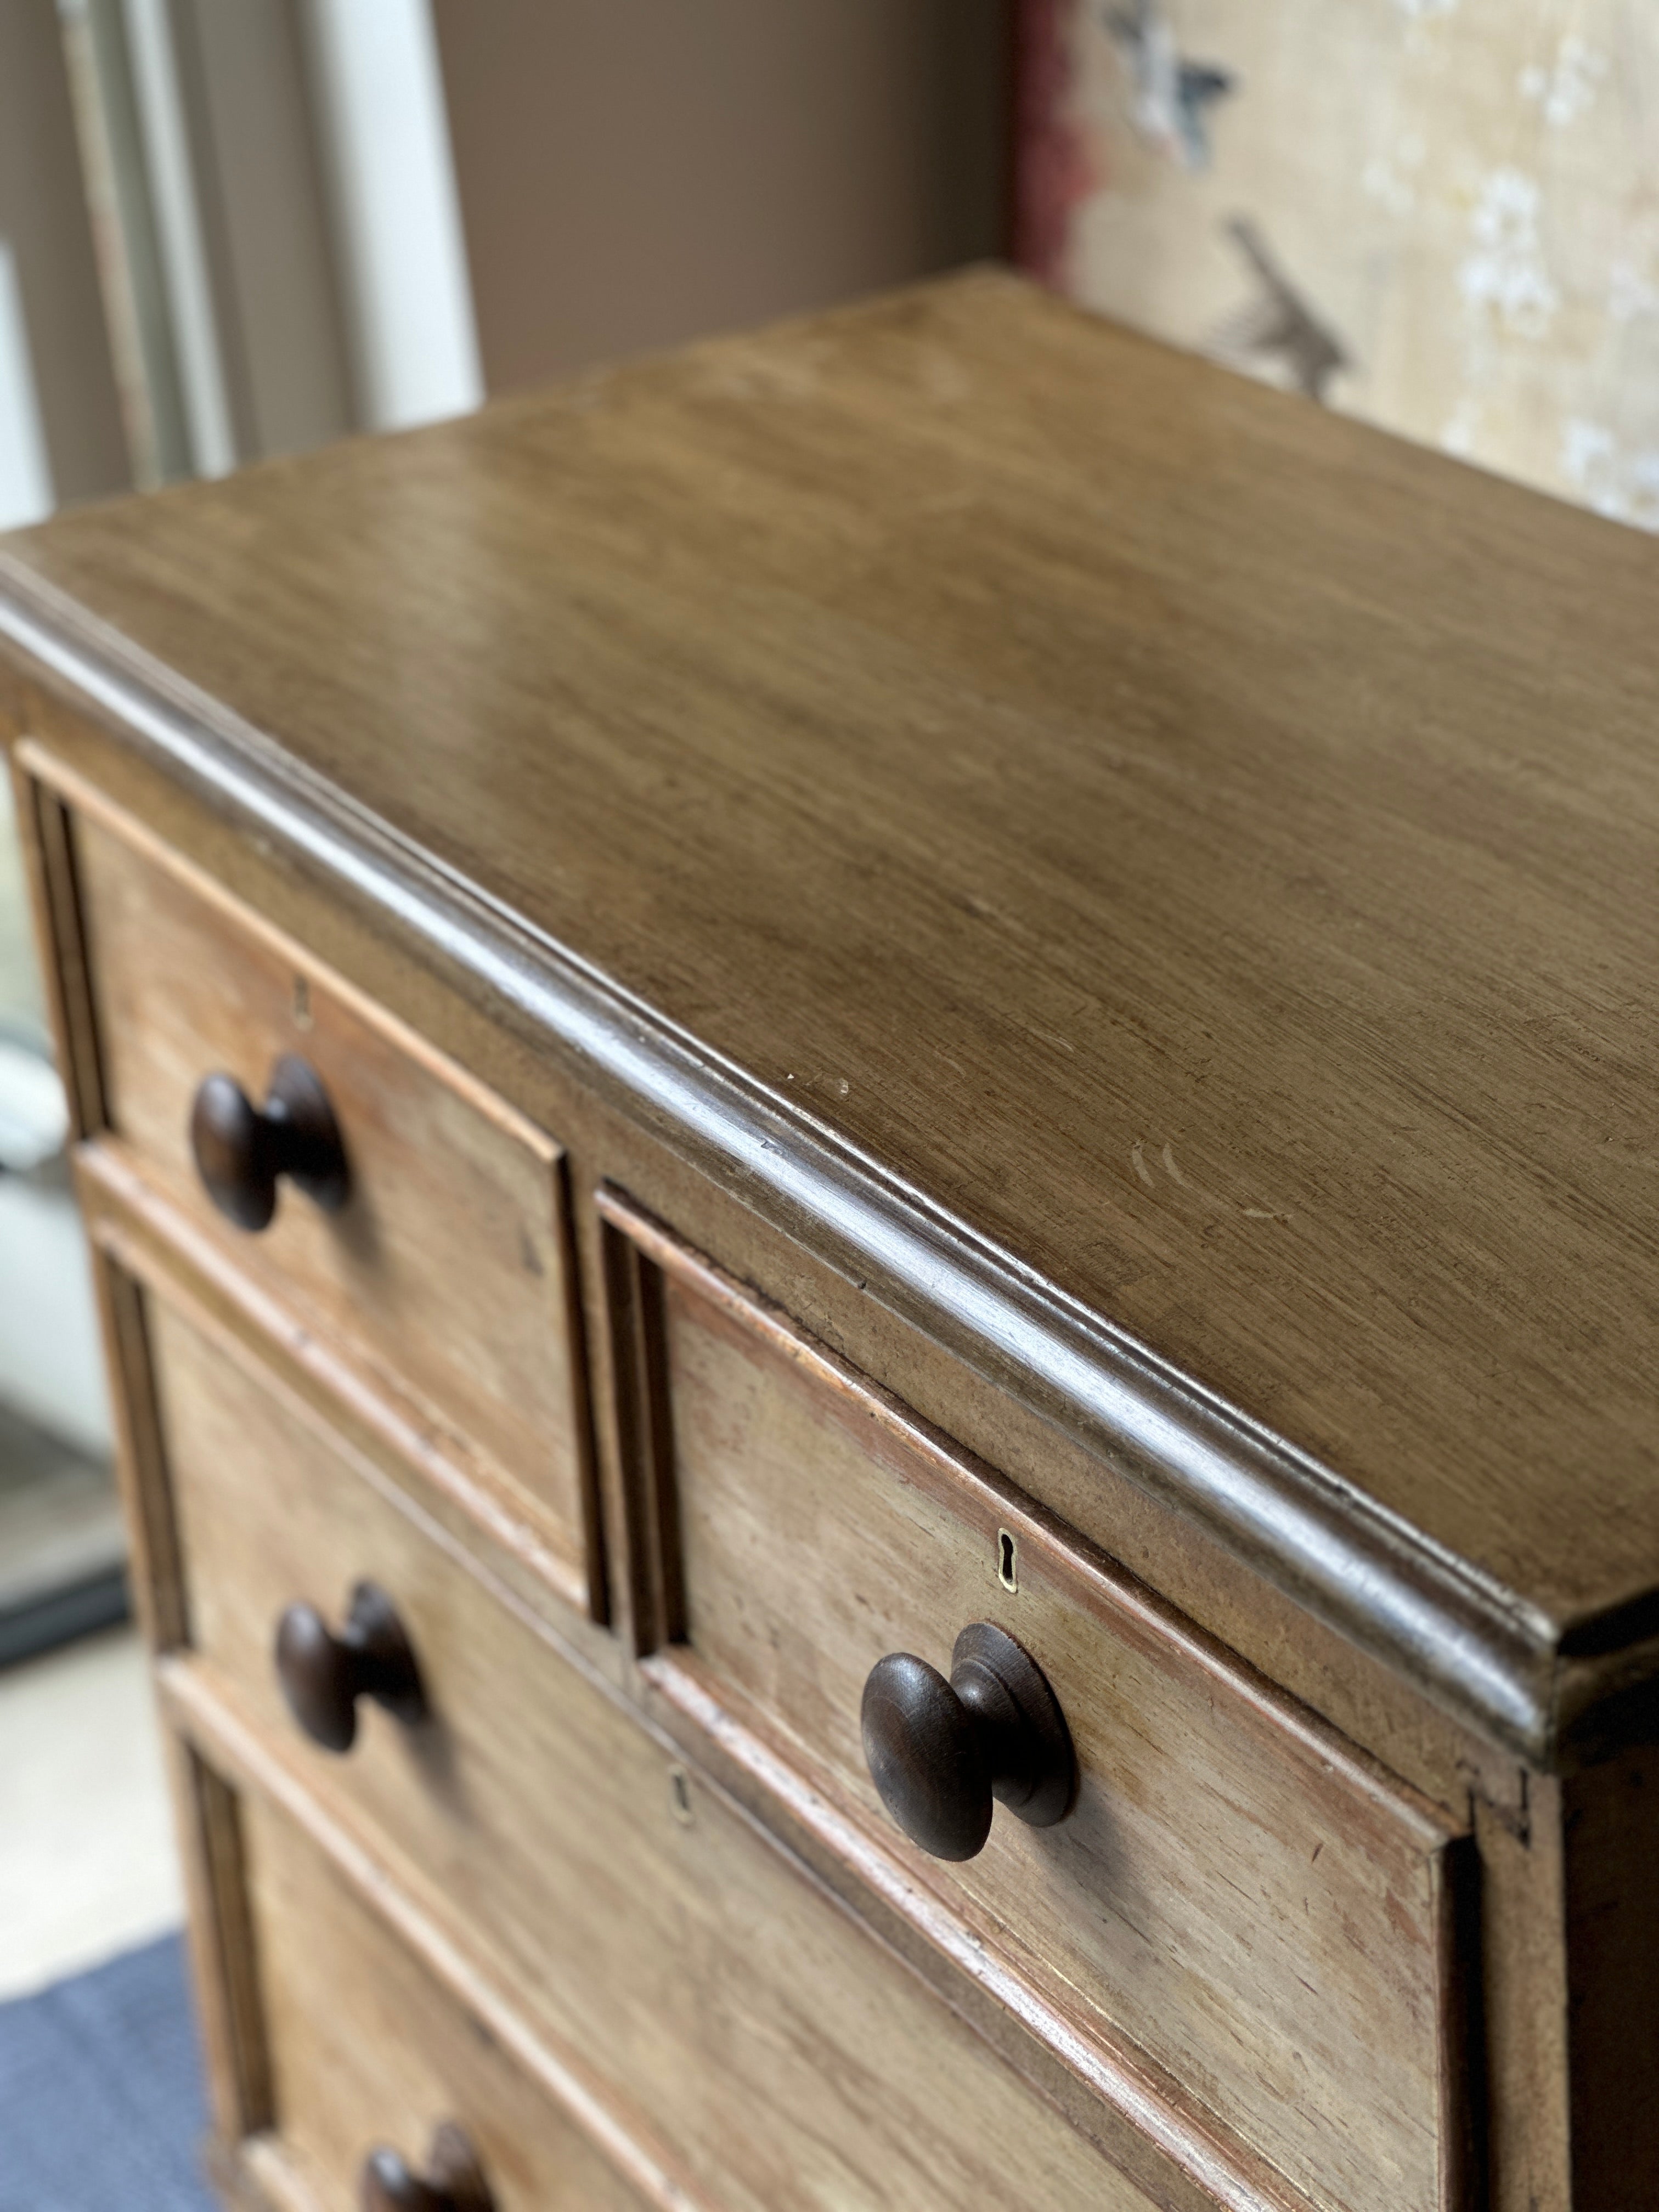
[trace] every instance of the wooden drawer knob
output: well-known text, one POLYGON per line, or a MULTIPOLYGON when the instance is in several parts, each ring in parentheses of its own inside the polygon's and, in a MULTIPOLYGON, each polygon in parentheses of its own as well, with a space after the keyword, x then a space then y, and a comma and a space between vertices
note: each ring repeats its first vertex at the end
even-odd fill
POLYGON ((396 2151, 380 2148, 370 2154, 362 2168, 361 2194, 363 2212, 494 2212, 494 2200, 470 2141, 460 2128, 448 2122, 440 2125, 432 2138, 424 2175, 415 2175, 396 2151))
POLYGON ((313 1606, 297 1602, 283 1613, 274 1644, 276 1671, 289 1706, 304 1733, 322 1747, 342 1754, 351 1748, 356 1734, 356 1700, 368 1695, 408 1725, 423 1720, 428 1710, 413 1650, 391 1601, 377 1585, 365 1580, 354 1588, 345 1623, 337 1636, 313 1606))
POLYGON ((1014 1639, 993 1624, 980 1622, 964 1628, 954 1645, 950 1680, 923 1660, 904 1652, 879 1660, 866 1683, 861 1711, 864 1750, 875 1787, 896 1822, 921 1848, 942 1859, 962 1862, 978 1854, 988 1838, 994 1798, 1034 1827, 1054 1825, 1069 1813, 1075 1796, 1076 1762, 1068 1726, 1045 1675, 1014 1639))
POLYGON ((345 1153, 335 1116, 321 1080, 307 1060, 287 1054, 273 1068, 264 1107, 255 1107, 234 1079, 222 1073, 207 1075, 194 1094, 190 1127, 191 1148, 199 1176, 216 1206, 240 1229, 256 1232, 267 1228, 276 1211, 277 1181, 284 1175, 326 1212, 338 1210, 349 1194, 349 1177, 345 1153))

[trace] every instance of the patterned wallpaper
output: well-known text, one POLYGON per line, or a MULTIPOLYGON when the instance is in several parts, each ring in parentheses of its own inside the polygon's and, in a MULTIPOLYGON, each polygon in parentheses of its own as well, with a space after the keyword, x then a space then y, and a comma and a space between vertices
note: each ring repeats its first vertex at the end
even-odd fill
POLYGON ((1089 305, 1351 412, 1631 522, 1659 531, 1659 0, 1024 0, 1019 246, 1024 264, 1089 305))

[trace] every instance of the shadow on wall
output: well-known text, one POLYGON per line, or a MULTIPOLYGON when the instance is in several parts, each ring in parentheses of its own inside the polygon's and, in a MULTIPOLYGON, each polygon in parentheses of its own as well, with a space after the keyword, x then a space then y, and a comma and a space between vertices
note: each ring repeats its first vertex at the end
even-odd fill
POLYGON ((706 0, 695 8, 660 6, 656 0, 434 0, 452 136, 487 385, 499 391, 607 359, 809 308, 1006 250, 1009 14, 1006 0, 706 0))

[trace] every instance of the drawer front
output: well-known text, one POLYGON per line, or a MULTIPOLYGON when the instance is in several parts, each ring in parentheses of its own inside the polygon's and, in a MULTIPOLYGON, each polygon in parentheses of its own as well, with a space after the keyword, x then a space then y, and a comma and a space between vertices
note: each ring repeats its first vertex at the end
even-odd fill
POLYGON ((107 1120, 154 1184, 233 1249, 239 1267, 294 1310, 301 1322, 414 1407, 435 1444, 508 1488, 509 1504, 526 1509, 579 1603, 590 1596, 591 1497, 561 1153, 547 1137, 301 952, 144 839, 82 811, 76 819, 76 868, 107 1120), (194 1167, 188 1135, 193 1092, 206 1074, 226 1072, 258 1103, 276 1059, 298 1053, 320 1076, 343 1134, 351 1176, 347 1204, 331 1215, 284 1183, 270 1226, 257 1234, 234 1229, 211 1207, 194 1167))
POLYGON ((1453 1905, 1464 1861, 1443 1819, 1097 1562, 1092 1564, 1011 1493, 648 1224, 611 1207, 657 1262, 647 1294, 659 1374, 648 1396, 667 1413, 653 1489, 661 1498, 678 1638, 658 1663, 671 1687, 676 1668, 729 1711, 769 1741, 811 1785, 887 1839, 908 1868, 988 1934, 1019 1973, 1130 2041, 1317 2202, 1355 2212, 1431 2212, 1462 2196, 1461 1966, 1453 1905), (898 1834, 875 1792, 863 1753, 860 1710, 866 1676, 886 1653, 913 1652, 947 1675, 957 1632, 979 1620, 1001 1626, 1039 1662, 1067 1717, 1081 1776, 1074 1811, 1058 1826, 1031 1828, 999 1807, 984 1850, 959 1865, 926 1856, 898 1834))
POLYGON ((294 1764, 306 1790, 352 1826, 435 1918, 460 1923, 460 1939, 550 2042, 608 2087, 626 2127, 718 2203, 768 2212, 784 2205, 840 2212, 955 2212, 972 2203, 1018 2203, 1037 2212, 1146 2212, 1150 2200, 807 1875, 582 1673, 370 1465, 345 1456, 313 1415, 236 1358, 199 1316, 186 1319, 152 1294, 147 1315, 191 1628, 191 1678, 294 1764), (271 1633, 283 1608, 303 1597, 336 1614, 358 1577, 370 1578, 390 1596, 416 1654, 432 1719, 412 1729, 370 1705, 349 1755, 315 1751, 297 1732, 272 1675, 271 1633))
POLYGON ((307 2186, 321 2212, 357 2212, 364 2161, 384 2146, 420 2176, 437 2130, 459 2126, 475 2155, 497 2212, 643 2212, 644 2204, 562 2111, 516 2071, 487 2029, 471 2016, 356 1899, 309 1839, 251 1792, 240 1800, 243 1854, 275 2125, 270 2140, 258 2146, 256 2170, 273 2160, 307 2186))

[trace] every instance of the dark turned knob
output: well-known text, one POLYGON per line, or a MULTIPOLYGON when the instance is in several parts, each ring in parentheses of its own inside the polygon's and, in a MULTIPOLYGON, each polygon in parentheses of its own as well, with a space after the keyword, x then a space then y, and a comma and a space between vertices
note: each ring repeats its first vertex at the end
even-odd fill
POLYGON ((942 1859, 962 1862, 978 1854, 988 1838, 994 1798, 1034 1827, 1055 1825, 1071 1810, 1076 1790, 1076 1761, 1067 1723, 1044 1674, 1013 1638, 993 1624, 980 1622, 964 1628, 954 1645, 950 1680, 921 1659, 902 1652, 881 1658, 866 1682, 861 1711, 864 1750, 875 1786, 894 1820, 921 1848, 942 1859))
POLYGON ((342 1753, 351 1749, 356 1734, 356 1700, 367 1695, 408 1725, 424 1719, 428 1708, 413 1650, 389 1597, 374 1583, 362 1581, 354 1589, 345 1624, 337 1636, 313 1607, 301 1602, 289 1607, 280 1618, 275 1642, 276 1667, 287 1702, 301 1728, 320 1747, 342 1753))
POLYGON ((190 1128, 191 1148, 201 1180, 217 1208, 239 1227, 255 1233, 267 1227, 275 1213, 278 1178, 286 1176, 319 1206, 332 1212, 343 1204, 349 1190, 347 1162, 337 1121, 320 1079, 304 1059, 287 1054, 272 1069, 264 1104, 256 1108, 234 1079, 225 1073, 210 1074, 200 1083, 193 1099, 190 1128))
POLYGON ((494 2212, 494 2200, 472 2146, 463 2131, 452 2123, 444 2123, 434 2133, 423 2176, 413 2173, 398 2154, 388 2148, 376 2148, 365 2161, 362 2175, 361 2198, 363 2212, 494 2212))

